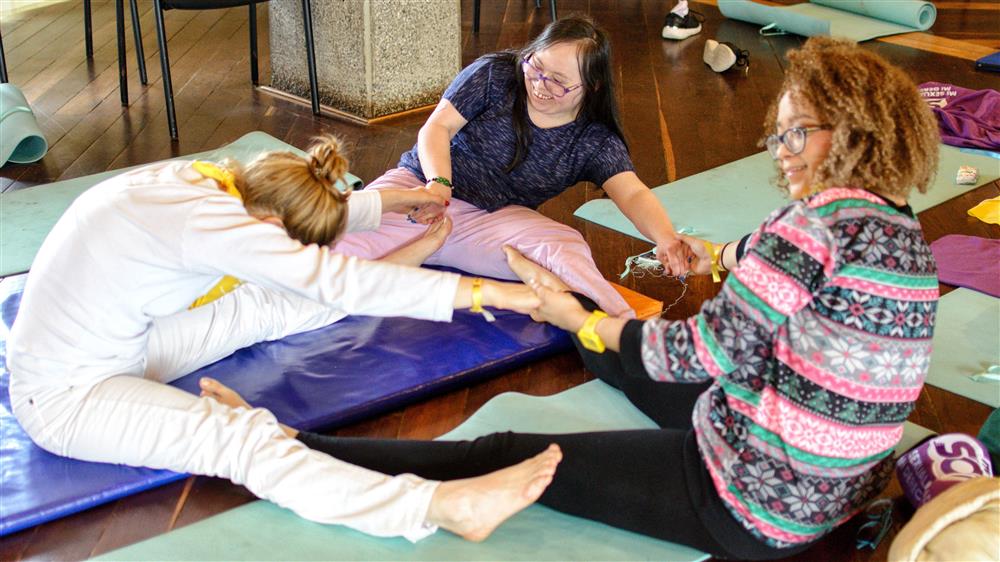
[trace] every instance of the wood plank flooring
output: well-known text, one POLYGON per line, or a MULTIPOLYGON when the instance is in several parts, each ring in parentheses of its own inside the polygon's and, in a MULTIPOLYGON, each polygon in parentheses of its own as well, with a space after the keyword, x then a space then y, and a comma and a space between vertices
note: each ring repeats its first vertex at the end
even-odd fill
MULTIPOLYGON (((139 2, 150 85, 139 85, 129 34, 129 108, 119 105, 112 1, 94 0, 94 59, 85 59, 81 2, 63 0, 32 2, 1 0, 5 5, 20 4, 16 15, 6 10, 0 23, 11 81, 20 87, 35 110, 50 145, 48 156, 34 165, 9 165, 0 169, 0 189, 4 192, 217 147, 256 129, 303 148, 316 133, 337 133, 351 149, 352 172, 369 181, 395 165, 400 153, 410 148, 428 112, 417 112, 365 126, 312 116, 308 108, 255 91, 250 85, 246 9, 165 13, 181 141, 171 144, 167 130, 151 1, 139 2)), ((702 34, 681 43, 660 40, 661 22, 673 3, 666 0, 560 0, 559 13, 584 12, 595 18, 611 33, 625 129, 639 175, 650 187, 685 177, 757 152, 765 113, 781 82, 785 52, 803 42, 797 36, 761 37, 754 26, 722 18, 712 1, 691 4, 707 17, 702 34), (713 74, 700 60, 705 38, 731 41, 752 53, 750 73, 713 74)), ((189 524, 254 499, 245 489, 217 479, 192 477, 0 539, 1 560, 81 560, 189 524)), ((907 70, 916 81, 942 81, 972 88, 999 88, 1000 75, 976 72, 965 54, 1000 49, 1000 3, 979 1, 938 1, 938 21, 930 32, 869 42, 864 45, 907 70)), ((340 434, 402 438, 431 438, 455 427, 495 395, 509 390, 547 396, 592 379, 573 354, 563 354, 451 393, 335 431, 340 434)), ((549 22, 547 6, 537 11, 532 0, 484 0, 480 34, 471 33, 471 0, 462 0, 463 65, 490 51, 523 45, 549 22)), ((587 200, 604 196, 595 186, 582 183, 542 206, 540 211, 583 232, 604 275, 615 280, 626 257, 649 248, 644 244, 572 217, 573 210, 587 200)), ((975 434, 989 413, 988 407, 928 385, 911 420, 936 431, 960 431, 975 434)), ((998 238, 1000 229, 968 217, 964 211, 1000 191, 995 182, 920 214, 929 241, 952 232, 998 238)), ((796 560, 885 560, 892 533, 875 552, 854 550, 852 521, 796 560)), ((694 278, 684 299, 666 314, 673 319, 691 314, 718 289, 706 278, 694 278)), ((623 284, 669 304, 682 291, 677 281, 630 278, 623 284)), ((260 6, 262 83, 267 83, 267 6, 260 6)), ((895 517, 893 535, 906 519, 905 508, 895 517)), ((900 497, 895 481, 885 495, 900 497)))

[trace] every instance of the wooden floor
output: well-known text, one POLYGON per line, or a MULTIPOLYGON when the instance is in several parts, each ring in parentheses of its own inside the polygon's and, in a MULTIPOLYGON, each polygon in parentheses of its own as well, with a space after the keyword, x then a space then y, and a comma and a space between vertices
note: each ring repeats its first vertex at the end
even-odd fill
MULTIPOLYGON (((37 115, 51 147, 46 157, 35 165, 9 165, 0 169, 0 189, 7 191, 209 149, 256 129, 303 148, 316 133, 331 132, 343 137, 351 148, 352 172, 369 181, 396 164, 399 154, 411 147, 427 112, 418 112, 367 127, 313 116, 307 108, 254 91, 249 82, 246 9, 203 12, 169 11, 166 16, 181 140, 171 144, 167 130, 150 1, 140 1, 150 85, 141 87, 130 58, 130 107, 122 107, 119 101, 112 2, 94 0, 95 56, 89 62, 84 55, 82 12, 79 1, 37 1, 27 13, 4 13, 2 31, 11 81, 22 89, 37 115)), ((659 36, 663 19, 672 4, 666 0, 560 0, 560 13, 587 12, 609 30, 613 40, 625 129, 639 176, 652 187, 756 153, 767 106, 779 88, 786 50, 802 44, 798 36, 761 37, 754 26, 722 18, 713 2, 691 4, 707 17, 702 34, 683 42, 665 42, 659 36), (713 74, 700 60, 705 38, 730 41, 752 53, 750 73, 713 74)), ((0 560, 80 560, 201 520, 254 499, 242 488, 217 479, 194 477, 0 539, 0 560)), ((910 34, 864 44, 907 70, 916 81, 944 81, 975 89, 1000 86, 1000 75, 975 72, 971 61, 979 53, 1000 50, 1000 3, 991 1, 941 1, 933 34, 910 34)), ((565 353, 488 381, 339 430, 339 434, 430 439, 458 425, 491 397, 508 390, 546 396, 590 380, 576 356, 565 353)), ((463 0, 463 65, 492 50, 522 45, 548 22, 548 9, 535 10, 532 0, 484 0, 481 33, 471 34, 471 0, 463 0)), ((643 244, 571 217, 573 210, 586 200, 604 196, 596 187, 584 183, 542 206, 544 214, 578 228, 592 245, 601 272, 615 280, 626 257, 649 248, 643 244)), ((928 386, 910 420, 934 430, 976 433, 990 411, 986 406, 928 386)), ((951 232, 998 238, 1000 229, 967 216, 965 210, 1000 191, 995 182, 920 214, 929 241, 951 232)), ((796 559, 801 560, 884 560, 891 535, 875 553, 853 550, 853 521, 796 559)), ((673 318, 692 314, 716 289, 707 278, 695 278, 685 298, 666 315, 673 318)), ((626 286, 670 303, 680 294, 678 282, 628 279, 626 286)), ((260 8, 264 74, 266 84, 266 5, 260 8)), ((7 6, 29 4, 15 0, 0 0, 7 6)), ((900 496, 896 482, 885 495, 900 496)), ((897 514, 894 533, 906 514, 897 514)), ((740 209, 718 209, 720 213, 738 213, 740 209)))

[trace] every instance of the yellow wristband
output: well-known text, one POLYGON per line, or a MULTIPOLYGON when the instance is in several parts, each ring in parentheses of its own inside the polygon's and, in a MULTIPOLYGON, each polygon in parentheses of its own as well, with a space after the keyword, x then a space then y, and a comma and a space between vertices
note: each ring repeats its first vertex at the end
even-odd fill
POLYGON ((719 253, 718 247, 710 242, 704 240, 704 245, 710 256, 711 266, 711 274, 714 282, 717 283, 721 282, 720 272, 718 263, 719 253))
POLYGON ((482 307, 482 290, 484 282, 484 278, 474 278, 472 284, 471 298, 472 302, 470 311, 474 313, 481 313, 485 319, 489 322, 495 321, 495 317, 487 310, 482 307))

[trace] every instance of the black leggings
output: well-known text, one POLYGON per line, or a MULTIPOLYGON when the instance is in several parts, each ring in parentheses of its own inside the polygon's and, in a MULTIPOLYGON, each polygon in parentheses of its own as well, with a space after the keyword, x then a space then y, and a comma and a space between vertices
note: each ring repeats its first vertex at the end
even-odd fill
MULTIPOLYGON (((527 459, 557 442, 564 456, 553 481, 538 501, 554 509, 657 538, 687 545, 721 558, 772 559, 789 556, 807 549, 807 545, 776 550, 753 536, 734 519, 719 497, 699 453, 690 419, 696 398, 711 384, 660 383, 648 378, 638 359, 609 351, 599 355, 584 349, 573 337, 587 368, 606 382, 622 390, 630 400, 664 429, 596 432, 558 435, 499 433, 468 441, 419 441, 334 437, 304 432, 297 437, 308 446, 350 463, 388 474, 412 473, 432 480, 450 480, 481 475, 527 459)), ((633 339, 642 323, 635 322, 626 330, 633 339)), ((595 305, 583 297, 581 301, 591 310, 595 305)))

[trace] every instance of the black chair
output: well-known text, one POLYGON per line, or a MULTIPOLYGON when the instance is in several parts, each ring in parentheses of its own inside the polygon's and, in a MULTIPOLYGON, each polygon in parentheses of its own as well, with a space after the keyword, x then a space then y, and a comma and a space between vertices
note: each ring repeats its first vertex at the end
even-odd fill
MULTIPOLYGON (((122 105, 128 106, 127 74, 125 67, 124 14, 122 0, 116 0, 116 9, 117 45, 119 65, 119 88, 122 105)), ((140 26, 136 0, 130 0, 130 8, 132 20, 137 62, 141 84, 146 85, 148 81, 140 26)), ((91 0, 84 0, 85 53, 88 59, 93 59, 93 50, 91 0)))
MULTIPOLYGON (((178 135, 166 38, 166 32, 164 27, 163 10, 178 9, 200 10, 241 6, 249 6, 249 24, 251 67, 251 77, 254 87, 259 84, 256 5, 269 0, 154 0, 154 12, 156 23, 164 90, 170 134, 173 140, 178 140, 178 135)), ((316 69, 311 6, 311 0, 302 0, 304 26, 311 96, 312 113, 320 116, 319 91, 316 69)), ((120 45, 124 46, 124 32, 120 24, 118 41, 120 45)), ((138 30, 138 19, 134 17, 133 21, 137 36, 141 35, 138 30)), ((124 73, 124 67, 120 59, 119 65, 120 71, 124 73)), ((116 0, 120 6, 122 0, 116 0)), ((130 0, 134 6, 135 0, 130 0)))
POLYGON ((2 35, 0 35, 0 83, 8 83, 8 78, 5 59, 2 40, 2 35))
MULTIPOLYGON (((473 5, 473 32, 478 34, 480 27, 480 9, 481 0, 474 0, 473 5)), ((557 20, 557 13, 556 0, 549 0, 549 4, 552 21, 557 20)), ((541 8, 541 0, 535 0, 536 8, 541 8)))

